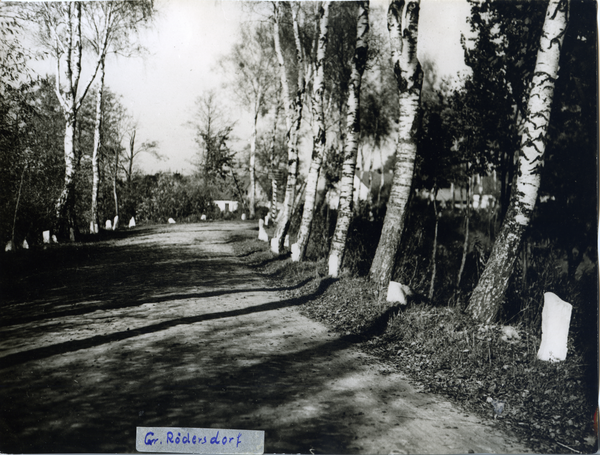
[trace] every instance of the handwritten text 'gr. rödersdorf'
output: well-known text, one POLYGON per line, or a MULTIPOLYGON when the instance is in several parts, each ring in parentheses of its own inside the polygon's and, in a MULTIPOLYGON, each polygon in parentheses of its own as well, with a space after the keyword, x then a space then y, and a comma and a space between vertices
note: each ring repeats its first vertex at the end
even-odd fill
POLYGON ((197 453, 222 454, 262 454, 264 450, 264 431, 221 429, 154 427, 137 427, 136 440, 136 450, 143 452, 197 453))

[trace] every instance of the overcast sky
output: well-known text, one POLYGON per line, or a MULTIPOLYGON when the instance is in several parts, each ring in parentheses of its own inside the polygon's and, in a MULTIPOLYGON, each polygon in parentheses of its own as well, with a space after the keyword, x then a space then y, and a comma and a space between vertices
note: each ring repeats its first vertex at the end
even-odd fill
MULTIPOLYGON (((140 155, 140 168, 146 172, 169 170, 189 174, 194 169, 190 163, 197 151, 193 131, 184 125, 191 118, 195 98, 208 89, 220 87, 224 75, 214 72, 216 61, 229 50, 236 40, 240 22, 245 19, 240 3, 233 0, 156 0, 155 5, 159 12, 154 28, 142 35, 142 43, 150 52, 143 58, 111 60, 107 65, 106 84, 115 92, 123 96, 123 103, 139 124, 136 141, 157 140, 160 144, 160 152, 168 158, 162 162, 140 155)), ((465 20, 470 8, 465 0, 421 0, 418 49, 420 58, 427 56, 436 62, 440 73, 451 76, 465 69, 459 34, 467 30, 465 20)), ((243 142, 250 133, 250 117, 238 109, 233 112, 238 122, 237 135, 243 142)), ((385 2, 373 0, 371 9, 385 2)), ((38 72, 46 71, 40 66, 38 72)))

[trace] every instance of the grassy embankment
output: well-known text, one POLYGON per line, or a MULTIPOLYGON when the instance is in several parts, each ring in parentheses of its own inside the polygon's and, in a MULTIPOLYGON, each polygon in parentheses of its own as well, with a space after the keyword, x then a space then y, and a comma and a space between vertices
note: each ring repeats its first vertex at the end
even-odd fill
POLYGON ((541 337, 541 330, 519 324, 514 327, 520 337, 503 341, 502 325, 478 325, 457 307, 415 301, 404 307, 392 307, 368 279, 347 274, 336 280, 328 279, 326 261, 294 263, 286 256, 273 256, 265 243, 252 239, 237 243, 236 248, 241 258, 278 286, 304 285, 286 293, 285 298, 310 296, 298 309, 305 315, 324 324, 335 332, 360 336, 359 348, 377 356, 422 385, 424 390, 442 395, 465 409, 476 413, 492 424, 507 428, 519 434, 532 450, 541 453, 592 453, 597 451, 597 443, 593 435, 593 414, 597 405, 596 362, 587 358, 571 336, 569 340, 569 353, 566 361, 554 363, 539 361, 536 356, 541 337), (492 400, 504 403, 502 414, 496 415, 492 400))

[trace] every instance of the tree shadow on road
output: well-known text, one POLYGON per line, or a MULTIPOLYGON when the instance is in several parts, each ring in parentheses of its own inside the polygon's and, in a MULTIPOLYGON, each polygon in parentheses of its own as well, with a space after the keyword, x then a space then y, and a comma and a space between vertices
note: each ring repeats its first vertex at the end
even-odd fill
MULTIPOLYGON (((218 343, 222 333, 215 329, 200 340, 186 340, 182 332, 154 342, 145 342, 143 351, 133 344, 119 343, 114 349, 120 354, 106 359, 108 353, 91 347, 72 357, 55 356, 46 364, 31 361, 19 379, 2 380, 9 394, 3 401, 0 450, 4 452, 134 452, 136 426, 180 426, 198 428, 265 429, 265 452, 309 453, 311 449, 320 453, 360 453, 360 441, 356 441, 356 427, 375 426, 381 423, 369 421, 356 397, 366 385, 357 383, 356 389, 337 389, 331 386, 337 380, 353 380, 345 362, 336 362, 342 351, 355 344, 361 337, 348 336, 288 352, 260 350, 253 354, 230 353, 218 343)), ((400 390, 380 387, 376 382, 367 385, 383 399, 397 395, 400 390)), ((265 334, 269 329, 265 322, 243 329, 265 334)), ((396 418, 394 425, 402 423, 403 418, 396 418)), ((354 369, 370 368, 366 363, 354 369)), ((2 371, 17 373, 14 368, 2 371)), ((232 331, 243 330, 232 326, 232 331)))
MULTIPOLYGON (((278 319, 286 308, 295 307, 319 297, 334 280, 325 278, 312 294, 299 298, 286 299, 219 311, 201 311, 203 298, 243 298, 244 293, 283 290, 265 287, 261 278, 227 254, 208 254, 193 245, 184 247, 149 242, 142 244, 109 245, 93 244, 60 253, 64 256, 54 263, 41 263, 12 286, 11 296, 3 297, 0 354, 0 451, 9 453, 62 452, 135 452, 135 426, 168 426, 267 430, 265 452, 288 452, 355 453, 361 451, 355 428, 373 425, 366 418, 352 391, 333 388, 332 383, 350 377, 348 363, 340 360, 344 351, 364 337, 349 336, 324 342, 319 337, 278 319), (72 330, 77 325, 78 338, 34 344, 35 340, 72 330), (105 324, 103 330, 94 332, 99 323, 105 324), (129 319, 138 321, 129 328, 129 319)), ((381 397, 398 392, 371 384, 381 397)))

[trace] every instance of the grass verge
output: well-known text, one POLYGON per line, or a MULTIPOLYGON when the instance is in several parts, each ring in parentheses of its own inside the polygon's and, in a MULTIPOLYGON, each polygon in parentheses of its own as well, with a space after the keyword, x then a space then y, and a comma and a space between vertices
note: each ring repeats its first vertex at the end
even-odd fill
MULTIPOLYGON (((516 432, 536 453, 597 453, 598 447, 593 428, 593 414, 597 406, 596 363, 590 365, 569 338, 569 354, 566 361, 554 363, 539 361, 536 356, 540 341, 540 335, 527 327, 516 326, 508 339, 501 325, 478 325, 456 308, 410 303, 405 307, 391 307, 366 278, 343 276, 331 284, 322 295, 298 308, 303 314, 342 334, 361 336, 360 348, 380 358, 421 385, 425 391, 442 395, 462 408, 475 413, 490 424, 516 432)), ((286 298, 299 297, 313 293, 327 276, 326 261, 294 263, 285 255, 277 256, 272 254, 265 243, 252 239, 235 244, 238 256, 249 265, 257 269, 275 285, 296 288, 284 292, 286 298)))

